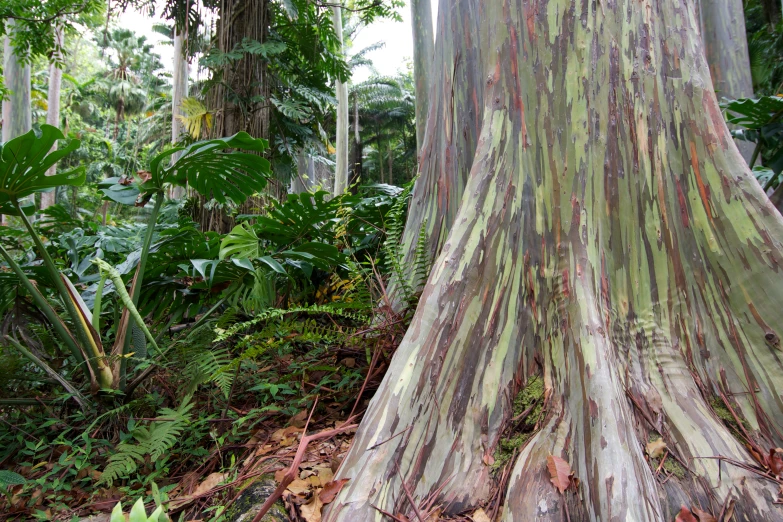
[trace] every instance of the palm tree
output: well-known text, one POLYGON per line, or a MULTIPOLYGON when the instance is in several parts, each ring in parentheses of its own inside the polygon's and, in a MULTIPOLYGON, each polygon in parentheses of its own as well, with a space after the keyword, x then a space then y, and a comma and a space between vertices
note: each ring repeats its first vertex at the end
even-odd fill
POLYGON ((162 68, 157 54, 152 53, 153 45, 146 43, 146 37, 137 35, 131 30, 117 28, 103 34, 98 40, 98 46, 108 55, 109 71, 100 83, 103 88, 105 97, 115 112, 114 139, 117 139, 119 124, 127 116, 139 113, 146 107, 149 93, 148 88, 152 74, 156 70, 162 68), (147 80, 145 87, 143 80, 147 80))
POLYGON ((364 82, 352 86, 349 97, 353 104, 353 120, 354 130, 355 148, 354 163, 358 162, 358 154, 362 153, 361 162, 365 176, 378 182, 403 183, 412 178, 415 170, 416 158, 415 100, 410 73, 394 77, 374 77, 364 82))

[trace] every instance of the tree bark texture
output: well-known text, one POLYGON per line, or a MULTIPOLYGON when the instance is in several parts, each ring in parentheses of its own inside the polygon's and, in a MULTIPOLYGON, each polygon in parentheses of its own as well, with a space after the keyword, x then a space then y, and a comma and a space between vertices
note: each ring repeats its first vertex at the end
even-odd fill
POLYGON ((440 6, 436 69, 447 81, 434 81, 420 185, 426 182, 434 222, 461 200, 448 236, 426 284, 411 325, 367 411, 337 478, 351 478, 324 516, 328 522, 385 519, 378 510, 411 514, 406 487, 417 504, 429 498, 453 514, 487 503, 496 477, 488 465, 512 414, 512 399, 533 373, 543 375, 546 414, 535 435, 521 445, 502 493, 505 499, 499 518, 504 521, 563 520, 566 505, 572 520, 672 521, 683 503, 718 514, 726 501, 733 500, 735 520, 782 521, 783 510, 774 503, 778 486, 734 465, 708 458, 721 456, 752 464, 751 455, 713 411, 714 399, 723 392, 752 434, 768 448, 783 444, 783 361, 778 322, 783 290, 783 221, 752 177, 723 122, 710 78, 693 3, 676 0, 506 0, 480 3, 463 0, 440 6), (440 96, 455 71, 469 70, 468 78, 479 78, 462 101, 479 126, 474 156, 454 144, 474 131, 471 120, 451 120, 463 94, 440 96), (686 471, 663 482, 645 457, 645 444, 658 433, 686 471), (550 482, 546 456, 562 457, 581 481, 577 493, 560 494, 550 482), (433 182, 470 171, 462 198, 442 197, 451 186, 433 182), (479 21, 479 30, 455 30, 450 23, 479 21), (441 177, 428 175, 427 166, 442 158, 441 177))
MULTIPOLYGON (((753 97, 754 93, 750 65, 743 5, 742 0, 700 0, 702 31, 707 60, 718 99, 724 98, 733 99, 753 97)), ((755 147, 752 142, 737 140, 736 143, 746 162, 750 161, 755 147)))
POLYGON ((427 0, 411 0, 412 29, 414 49, 414 77, 416 101, 415 112, 416 123, 417 157, 422 148, 428 115, 431 72, 434 55, 434 40, 431 1, 427 0))
MULTIPOLYGON (((49 76, 47 100, 47 116, 46 120, 47 124, 60 128, 61 124, 60 119, 60 104, 62 80, 63 71, 58 65, 62 66, 62 55, 52 60, 49 66, 49 76)), ((46 209, 56 203, 56 190, 41 193, 41 209, 46 209)), ((55 36, 58 48, 62 48, 64 44, 64 34, 62 28, 58 27, 55 30, 55 36)), ((48 169, 46 174, 49 176, 56 174, 56 164, 48 169)), ((56 150, 57 146, 55 143, 52 150, 56 150)))
MULTIPOLYGON (((403 238, 404 264, 410 266, 415 263, 415 253, 419 234, 423 230, 426 237, 426 254, 431 261, 436 258, 455 219, 476 151, 484 109, 482 97, 483 82, 482 53, 479 12, 479 0, 440 0, 437 27, 438 41, 433 62, 426 130, 418 167, 419 178, 415 185, 403 238)), ((395 301, 399 298, 396 283, 390 287, 395 301)))
MULTIPOLYGON (((336 197, 347 190, 348 182, 349 146, 348 142, 349 124, 349 106, 347 85, 338 79, 335 82, 335 88, 337 101, 336 136, 336 162, 333 193, 336 197)), ((333 8, 333 20, 335 33, 339 40, 341 48, 344 52, 343 40, 342 7, 336 4, 333 8)))
MULTIPOLYGON (((184 50, 186 47, 186 35, 183 27, 183 32, 178 32, 175 25, 174 32, 173 82, 172 99, 172 118, 171 139, 172 143, 176 143, 180 140, 184 130, 182 122, 177 119, 177 115, 182 115, 181 105, 184 98, 188 97, 189 66, 187 58, 184 54, 184 50)), ((171 194, 172 199, 180 199, 185 195, 185 191, 184 187, 173 187, 171 194)), ((176 161, 181 154, 177 153, 172 158, 172 162, 176 161)))
MULTIPOLYGON (((269 139, 269 90, 266 61, 259 55, 246 54, 243 58, 224 67, 222 74, 222 81, 213 85, 207 97, 207 105, 214 113, 212 136, 217 137, 230 136, 244 130, 256 138, 269 139)), ((267 39, 269 26, 269 12, 267 0, 221 0, 219 6, 219 18, 215 37, 219 50, 229 52, 246 38, 264 43, 267 39)), ((207 209, 202 204, 197 217, 202 229, 225 233, 229 232, 236 223, 222 208, 207 209)), ((250 197, 240 209, 238 213, 252 213, 258 202, 250 197)))

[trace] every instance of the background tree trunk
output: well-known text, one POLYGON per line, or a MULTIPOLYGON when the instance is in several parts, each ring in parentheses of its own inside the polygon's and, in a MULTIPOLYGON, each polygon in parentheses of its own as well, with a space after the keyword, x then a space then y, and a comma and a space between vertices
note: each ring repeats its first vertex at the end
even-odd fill
MULTIPOLYGON (((335 82, 335 86, 337 102, 336 139, 336 162, 333 194, 336 196, 342 194, 347 189, 348 183, 348 167, 349 147, 348 143, 349 121, 348 90, 347 85, 338 79, 335 82)), ((333 20, 335 33, 339 40, 342 51, 344 53, 342 19, 342 8, 338 6, 333 6, 333 20)))
POLYGON ((356 183, 360 178, 362 173, 363 157, 363 145, 360 134, 361 127, 360 126, 358 104, 358 93, 354 93, 354 125, 353 123, 354 132, 353 141, 351 151, 351 163, 349 185, 356 183))
MULTIPOLYGON (((174 32, 173 84, 172 99, 172 136, 171 140, 173 144, 179 141, 183 132, 183 125, 177 118, 178 115, 182 115, 181 106, 182 100, 188 96, 189 68, 188 60, 184 53, 187 45, 185 30, 184 28, 178 33, 175 23, 174 32)), ((171 197, 176 200, 180 199, 185 195, 185 191, 184 187, 173 187, 171 193, 171 197)), ((172 162, 174 162, 180 157, 179 153, 172 156, 172 162)))
MULTIPOLYGON (((47 102, 47 116, 46 120, 47 124, 60 128, 60 104, 63 69, 59 68, 64 64, 56 62, 62 62, 63 57, 60 55, 53 58, 49 66, 49 76, 47 102)), ((49 192, 45 192, 41 194, 41 209, 46 209, 56 203, 56 189, 49 192)), ((58 27, 55 30, 55 37, 57 45, 62 48, 64 44, 64 38, 62 28, 58 27)), ((56 164, 48 169, 46 174, 50 176, 56 174, 56 164)), ((56 143, 52 150, 56 150, 56 143)))
MULTIPOLYGON (((716 455, 751 464, 752 455, 713 411, 722 393, 764 450, 783 444, 783 357, 777 323, 783 292, 783 221, 752 177, 723 122, 710 78, 693 3, 674 0, 595 2, 583 0, 481 2, 480 10, 457 21, 481 20, 479 31, 448 31, 464 48, 458 63, 477 68, 476 95, 483 107, 474 158, 467 163, 470 175, 446 241, 427 282, 413 321, 366 413, 336 478, 351 478, 327 511, 326 522, 382 519, 376 508, 413 517, 403 482, 417 504, 428 499, 453 514, 502 500, 502 521, 563 520, 566 508, 572 520, 672 521, 682 505, 701 507, 717 516, 726 503, 732 503, 736 520, 781 521, 783 510, 775 504, 778 486, 736 466, 715 460, 716 455), (517 394, 535 373, 543 376, 543 412, 536 432, 518 440, 511 472, 494 474, 489 466, 501 438, 515 431, 509 423, 517 394), (577 492, 559 493, 551 483, 546 461, 550 455, 564 459, 580 481, 577 492), (682 474, 657 473, 644 453, 647 442, 661 436, 682 474)), ((431 109, 424 152, 434 155, 452 142, 432 140, 436 128, 451 129, 453 111, 431 109)), ((455 13, 440 6, 439 28, 455 13)), ((436 56, 443 60, 447 38, 438 38, 436 56)), ((444 224, 447 207, 431 204, 444 224)))
MULTIPOLYGON (((222 72, 223 82, 213 85, 207 97, 207 107, 214 112, 214 118, 212 135, 216 137, 230 136, 242 130, 257 138, 269 139, 269 86, 267 80, 267 64, 261 56, 246 53, 243 58, 226 66, 222 72)), ((267 39, 269 24, 268 0, 221 0, 219 9, 220 17, 217 24, 216 43, 221 52, 229 52, 245 38, 264 43, 267 39)), ((200 222, 202 230, 210 230, 221 233, 228 233, 236 223, 224 208, 205 209, 203 198, 200 198, 201 205, 196 210, 196 219, 200 222)), ((238 209, 238 213, 254 213, 259 201, 250 198, 238 209)))
MULTIPOLYGON (((724 98, 733 99, 753 97, 754 92, 749 57, 743 5, 742 0, 700 0, 702 31, 707 60, 718 99, 724 98)), ((755 147, 753 143, 747 141, 735 140, 738 148, 747 162, 749 163, 755 147)))
POLYGON ((434 54, 434 39, 431 0, 411 0, 412 27, 414 50, 414 79, 416 100, 415 115, 416 123, 417 159, 421 151, 423 145, 429 102, 431 71, 434 54))

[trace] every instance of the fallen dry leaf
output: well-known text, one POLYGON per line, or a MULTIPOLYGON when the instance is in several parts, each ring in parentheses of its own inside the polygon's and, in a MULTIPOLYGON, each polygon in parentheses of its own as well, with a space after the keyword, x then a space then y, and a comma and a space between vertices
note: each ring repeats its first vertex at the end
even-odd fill
POLYGON ((768 462, 768 466, 773 474, 779 476, 783 473, 783 460, 780 455, 774 447, 769 450, 768 462))
POLYGON ((675 519, 675 522, 700 522, 696 518, 687 507, 682 506, 680 511, 675 519))
POLYGON ((226 478, 227 474, 223 473, 219 473, 215 472, 208 475, 206 479, 200 483, 198 487, 194 490, 191 496, 199 496, 208 492, 215 488, 219 484, 226 478))
POLYGON ((303 519, 307 522, 321 522, 321 508, 323 507, 323 503, 320 499, 320 494, 314 494, 310 500, 300 508, 300 513, 303 519))
POLYGON ((308 492, 311 488, 312 484, 307 480, 297 479, 288 484, 287 490, 296 495, 300 494, 304 494, 308 492))
POLYGON ((283 469, 277 470, 274 474, 274 478, 277 483, 281 483, 283 480, 287 471, 289 471, 285 468, 283 469))
POLYGON ((570 465, 560 457, 549 455, 547 458, 547 465, 553 485, 554 485, 562 495, 569 486, 571 482, 571 472, 570 465))
POLYGON ((489 517, 483 509, 479 508, 471 515, 473 522, 491 522, 490 518, 489 517))
POLYGON ((298 428, 304 428, 308 417, 308 410, 303 410, 298 413, 291 418, 289 422, 290 426, 298 428))
POLYGON ((334 473, 329 465, 319 466, 317 469, 317 475, 320 480, 322 486, 332 481, 334 477, 334 473))
POLYGON ((349 480, 350 479, 341 479, 333 481, 326 483, 323 489, 320 494, 320 499, 323 504, 327 504, 331 503, 340 491, 349 480))
POLYGON ((692 513, 698 517, 698 522, 717 522, 717 520, 714 516, 707 512, 696 507, 691 508, 692 513))
POLYGON ((661 437, 655 440, 650 442, 646 446, 646 452, 650 458, 655 459, 661 457, 667 448, 666 444, 661 437))
POLYGON ((490 466, 494 465, 495 460, 493 456, 489 454, 485 454, 482 459, 485 465, 490 466))

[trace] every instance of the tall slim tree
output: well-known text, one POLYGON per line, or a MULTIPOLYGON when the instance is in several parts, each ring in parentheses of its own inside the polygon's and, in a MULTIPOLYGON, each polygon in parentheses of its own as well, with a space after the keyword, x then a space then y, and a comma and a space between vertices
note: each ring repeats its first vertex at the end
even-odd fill
MULTIPOLYGON (((742 0, 700 0, 700 10, 705 51, 713 83, 719 99, 724 97, 729 99, 750 98, 754 95, 745 24, 743 5, 742 0)), ((737 145, 744 158, 750 163, 755 147, 749 141, 736 140, 737 145)))
MULTIPOLYGON (((64 36, 62 27, 55 27, 55 50, 49 68, 49 75, 47 101, 47 116, 46 120, 47 124, 60 128, 60 111, 63 57, 61 51, 64 45, 64 36)), ((56 191, 46 192, 41 194, 41 208, 46 209, 56 203, 56 191)), ((56 173, 56 164, 50 167, 47 171, 47 175, 51 176, 56 173)), ((53 148, 56 148, 56 143, 53 148)))
POLYGON ((431 1, 427 0, 411 0, 412 27, 414 48, 414 70, 416 105, 416 124, 417 156, 421 151, 426 127, 427 113, 430 105, 429 98, 431 72, 434 55, 434 40, 431 1))
MULTIPOLYGON (((498 518, 505 521, 575 520, 672 521, 684 503, 717 515, 729 505, 736 520, 783 521, 777 484, 744 468, 783 443, 783 359, 778 321, 783 291, 783 219, 768 201, 747 168, 722 119, 706 64, 694 3, 671 0, 564 0, 514 1, 444 0, 438 13, 440 29, 458 10, 463 25, 477 19, 479 31, 453 31, 454 50, 447 39, 438 37, 436 56, 478 71, 473 112, 480 129, 462 199, 410 327, 368 409, 337 477, 351 479, 328 508, 325 521, 382 520, 379 510, 414 517, 410 503, 444 506, 446 513, 457 513, 503 499, 498 518), (534 409, 513 414, 515 398, 539 374, 543 385, 535 432, 516 439, 515 457, 505 473, 493 473, 491 466, 499 441, 534 409), (654 466, 649 441, 659 438, 680 471, 665 475, 654 466), (733 431, 715 412, 716 405, 742 419, 733 431), (490 499, 493 484, 503 489, 490 499)), ((437 126, 457 136, 464 122, 448 120, 454 110, 431 110, 425 144, 444 156, 443 171, 448 167, 450 141, 431 139, 437 126)), ((422 179, 436 200, 449 188, 431 184, 439 178, 423 168, 422 179)), ((436 222, 446 223, 446 207, 430 203, 436 222)), ((434 80, 432 100, 437 100, 442 83, 434 80)))
MULTIPOLYGON (((336 196, 342 194, 348 188, 348 166, 349 146, 348 142, 349 122, 349 111, 348 88, 347 84, 338 78, 335 82, 335 88, 337 101, 336 136, 336 162, 333 194, 336 196)), ((339 41, 341 50, 344 54, 342 14, 342 7, 338 4, 333 6, 333 21, 335 34, 339 41)))
MULTIPOLYGON (((172 143, 177 143, 181 138, 184 131, 182 122, 177 117, 184 115, 181 107, 183 99, 188 96, 189 68, 188 60, 186 54, 187 45, 186 36, 186 28, 177 29, 176 23, 173 30, 174 53, 173 64, 172 113, 171 138, 172 143)), ((172 191, 171 195, 173 199, 181 199, 185 193, 184 187, 175 187, 172 191)), ((173 162, 179 157, 179 153, 172 158, 173 162)))

